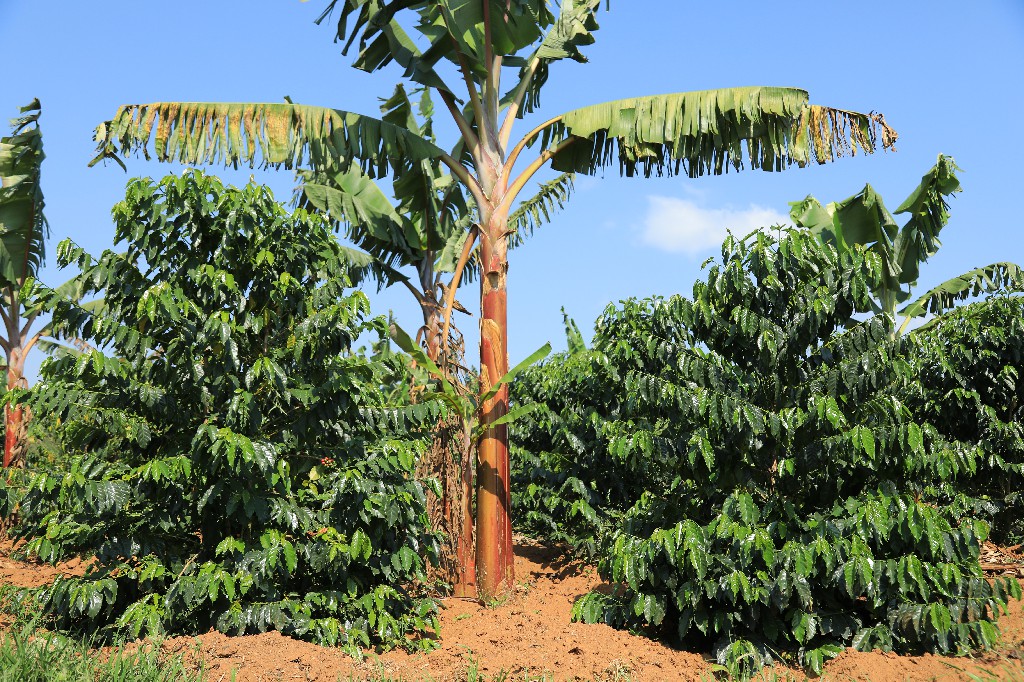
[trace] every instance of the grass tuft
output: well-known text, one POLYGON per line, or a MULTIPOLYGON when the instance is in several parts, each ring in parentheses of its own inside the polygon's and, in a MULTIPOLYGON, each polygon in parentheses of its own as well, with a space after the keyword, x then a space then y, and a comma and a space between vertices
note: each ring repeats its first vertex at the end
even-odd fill
POLYGON ((180 656, 168 657, 161 656, 158 648, 151 645, 129 651, 121 647, 104 650, 91 649, 88 644, 30 626, 24 626, 18 629, 0 633, 0 682, 77 682, 84 679, 93 682, 202 682, 205 678, 203 671, 188 670, 180 656))

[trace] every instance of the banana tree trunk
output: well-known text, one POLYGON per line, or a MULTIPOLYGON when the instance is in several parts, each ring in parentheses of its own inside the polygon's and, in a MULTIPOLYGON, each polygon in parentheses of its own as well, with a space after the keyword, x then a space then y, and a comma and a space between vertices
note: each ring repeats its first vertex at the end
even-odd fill
POLYGON ((897 304, 896 297, 897 292, 885 287, 879 297, 879 302, 883 314, 888 320, 890 324, 890 338, 897 338, 899 334, 896 316, 896 308, 897 304))
POLYGON ((440 357, 441 345, 441 338, 443 323, 443 315, 431 285, 424 288, 424 297, 420 303, 424 322, 423 330, 426 355, 437 364, 440 357))
POLYGON ((5 434, 5 447, 3 461, 4 468, 17 466, 23 461, 25 435, 27 427, 27 421, 25 417, 25 407, 6 405, 5 410, 6 427, 5 434))
MULTIPOLYGON (((497 393, 482 405, 481 424, 484 430, 478 446, 477 480, 477 578, 480 599, 488 600, 509 591, 514 583, 514 574, 509 483, 510 472, 507 425, 490 426, 508 412, 508 385, 503 385, 497 393)), ((480 347, 481 367, 480 390, 483 397, 508 370, 507 337, 507 212, 490 216, 482 233, 480 245, 481 279, 481 314, 480 347)))
MULTIPOLYGON (((26 442, 27 425, 30 417, 25 406, 8 404, 5 408, 5 445, 3 459, 3 468, 16 466, 23 461, 26 442)), ((7 389, 23 388, 26 384, 23 374, 24 368, 24 354, 20 346, 13 346, 8 356, 7 389)))
POLYGON ((473 489, 474 471, 473 460, 474 450, 469 426, 459 417, 463 435, 461 454, 461 471, 462 475, 460 493, 461 497, 455 501, 458 505, 458 516, 462 526, 456 548, 458 581, 453 585, 453 594, 457 597, 478 597, 478 592, 475 547, 475 531, 473 515, 473 489))
MULTIPOLYGON (((436 478, 441 488, 441 497, 427 491, 427 511, 432 527, 443 535, 436 566, 431 567, 431 576, 451 585, 455 597, 475 597, 477 593, 476 585, 472 511, 472 447, 469 426, 460 414, 451 414, 439 422, 434 432, 429 450, 420 461, 417 472, 417 479, 436 478)), ((440 362, 443 315, 431 281, 422 281, 424 296, 421 302, 424 322, 424 343, 428 357, 436 363, 440 362)), ((421 279, 430 280, 432 272, 421 279)))

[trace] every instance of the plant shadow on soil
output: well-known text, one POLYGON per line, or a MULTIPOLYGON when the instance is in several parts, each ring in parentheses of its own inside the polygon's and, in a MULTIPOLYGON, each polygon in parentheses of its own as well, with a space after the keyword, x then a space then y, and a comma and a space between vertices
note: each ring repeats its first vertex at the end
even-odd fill
MULTIPOLYGON (((448 598, 440 601, 438 649, 428 653, 366 652, 360 661, 338 651, 285 637, 275 632, 233 638, 214 631, 197 637, 173 637, 162 642, 163 654, 182 658, 187 666, 206 668, 205 679, 244 682, 272 680, 467 680, 472 672, 477 680, 516 679, 583 680, 712 680, 713 667, 705 657, 603 625, 571 622, 571 607, 578 597, 594 589, 611 590, 593 567, 567 556, 563 549, 517 537, 516 554, 517 587, 511 597, 489 607, 470 600, 448 598)), ((827 665, 822 679, 882 682, 913 680, 1024 679, 1024 606, 1016 601, 1001 620, 1004 648, 972 659, 935 656, 901 656, 879 652, 864 653, 848 650, 827 665)), ((43 585, 62 572, 81 573, 85 568, 78 560, 57 568, 11 559, 12 543, 0 540, 0 585, 31 587, 43 585)), ((799 671, 778 667, 765 671, 764 679, 805 679, 799 671)))

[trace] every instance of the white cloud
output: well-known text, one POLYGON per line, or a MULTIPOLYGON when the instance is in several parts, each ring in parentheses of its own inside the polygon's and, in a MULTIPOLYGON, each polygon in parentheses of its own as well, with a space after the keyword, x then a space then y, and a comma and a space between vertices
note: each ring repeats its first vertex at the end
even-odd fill
POLYGON ((707 208, 692 200, 660 196, 650 196, 648 210, 642 228, 642 241, 661 250, 696 255, 716 249, 721 243, 730 229, 734 235, 741 237, 758 228, 781 224, 789 224, 788 218, 775 210, 751 204, 748 209, 720 208, 707 208))

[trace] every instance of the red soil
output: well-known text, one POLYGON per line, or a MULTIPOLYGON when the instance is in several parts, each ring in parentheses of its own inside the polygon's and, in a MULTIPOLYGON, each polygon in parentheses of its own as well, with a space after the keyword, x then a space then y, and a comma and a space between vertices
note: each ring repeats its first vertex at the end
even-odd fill
MULTIPOLYGON (((466 680, 467 671, 474 665, 484 679, 494 679, 504 672, 511 679, 522 679, 524 673, 547 674, 553 680, 710 680, 713 667, 699 654, 676 650, 656 642, 602 625, 590 625, 570 622, 571 605, 576 598, 602 584, 594 568, 564 560, 558 550, 524 541, 516 546, 517 592, 501 604, 486 607, 471 601, 452 599, 442 601, 440 648, 425 654, 390 652, 378 656, 369 652, 359 662, 336 650, 294 640, 274 633, 233 638, 213 632, 197 637, 179 637, 166 640, 162 647, 167 653, 182 654, 192 663, 205 662, 209 681, 230 680, 234 671, 238 682, 260 682, 272 680, 354 680, 386 677, 410 680, 466 680)), ((1004 636, 1000 651, 975 660, 927 655, 918 657, 847 651, 827 666, 824 679, 882 681, 971 679, 972 674, 984 679, 1024 679, 1024 604, 1015 601, 999 623, 1004 636)), ((0 583, 29 586, 43 584, 59 572, 53 568, 9 560, 10 544, 0 543, 0 583)), ((801 673, 777 667, 781 679, 805 679, 801 673)))

